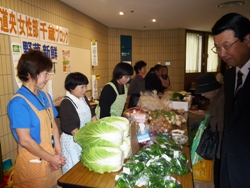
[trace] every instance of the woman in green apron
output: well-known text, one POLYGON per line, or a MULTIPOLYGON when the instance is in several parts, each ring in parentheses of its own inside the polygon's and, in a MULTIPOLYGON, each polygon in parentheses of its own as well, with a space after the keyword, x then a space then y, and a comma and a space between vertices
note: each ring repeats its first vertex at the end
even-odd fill
POLYGON ((115 67, 113 73, 113 79, 104 86, 101 92, 100 96, 99 103, 96 108, 96 115, 98 119, 101 118, 109 116, 121 116, 124 109, 127 96, 127 90, 126 83, 130 81, 131 77, 133 74, 133 69, 131 65, 127 63, 123 62, 119 62, 115 67))
POLYGON ((50 96, 42 91, 44 87, 49 79, 48 74, 52 67, 52 61, 40 51, 30 50, 30 51, 22 55, 17 66, 17 75, 23 84, 8 104, 8 114, 10 118, 10 124, 13 134, 19 145, 18 148, 18 154, 16 160, 13 178, 13 188, 21 187, 25 188, 29 187, 44 188, 50 188, 56 185, 61 175, 61 167, 66 163, 66 158, 61 156, 61 149, 59 137, 59 131, 54 119, 57 115, 57 112, 50 96))

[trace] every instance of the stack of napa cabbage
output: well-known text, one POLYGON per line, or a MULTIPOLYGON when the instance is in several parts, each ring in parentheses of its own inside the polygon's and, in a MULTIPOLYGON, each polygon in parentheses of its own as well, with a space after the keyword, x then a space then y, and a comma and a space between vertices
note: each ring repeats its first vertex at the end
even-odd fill
POLYGON ((129 131, 130 127, 130 123, 128 119, 123 117, 106 117, 97 121, 89 122, 83 127, 74 135, 74 139, 82 148, 82 153, 80 159, 84 165, 91 170, 102 174, 105 172, 114 172, 120 170, 124 162, 124 159, 129 157, 131 154, 131 148, 129 131))

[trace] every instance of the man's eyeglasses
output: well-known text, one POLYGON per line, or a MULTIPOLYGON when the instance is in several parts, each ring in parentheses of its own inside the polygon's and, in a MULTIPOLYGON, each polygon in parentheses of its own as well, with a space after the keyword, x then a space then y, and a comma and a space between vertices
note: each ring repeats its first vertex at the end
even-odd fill
POLYGON ((237 42, 240 40, 238 38, 236 41, 230 44, 226 43, 225 43, 220 46, 215 46, 211 49, 214 53, 218 54, 217 53, 222 51, 222 49, 226 50, 227 51, 237 42))

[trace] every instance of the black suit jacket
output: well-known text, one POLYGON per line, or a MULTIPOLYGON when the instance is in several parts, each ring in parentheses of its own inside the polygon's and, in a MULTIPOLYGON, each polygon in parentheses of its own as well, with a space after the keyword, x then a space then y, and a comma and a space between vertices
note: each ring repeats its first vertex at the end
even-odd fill
MULTIPOLYGON (((225 124, 223 138, 222 142, 221 157, 221 171, 225 170, 225 166, 227 166, 230 183, 232 188, 250 188, 250 74, 248 74, 242 89, 239 95, 238 99, 236 103, 234 101, 234 96, 236 69, 235 67, 228 70, 225 75, 225 124)), ((222 181, 229 181, 222 178, 221 181, 222 188, 224 188, 227 182, 222 181)), ((220 176, 223 177, 223 172, 220 176)))

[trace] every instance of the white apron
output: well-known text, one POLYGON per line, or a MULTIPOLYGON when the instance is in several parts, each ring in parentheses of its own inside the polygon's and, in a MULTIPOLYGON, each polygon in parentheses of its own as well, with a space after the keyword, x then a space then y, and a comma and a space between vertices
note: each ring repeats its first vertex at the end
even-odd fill
MULTIPOLYGON (((64 174, 70 169, 78 162, 79 162, 82 149, 80 145, 73 140, 73 137, 74 136, 63 133, 61 136, 60 140, 62 149, 62 156, 66 157, 67 158, 66 163, 62 168, 62 173, 64 174)), ((77 104, 72 103, 74 106, 75 107, 80 119, 80 128, 84 126, 86 125, 84 124, 91 121, 91 112, 89 107, 84 98, 81 98, 77 104)), ((66 100, 70 100, 68 99, 63 99, 66 100)))

